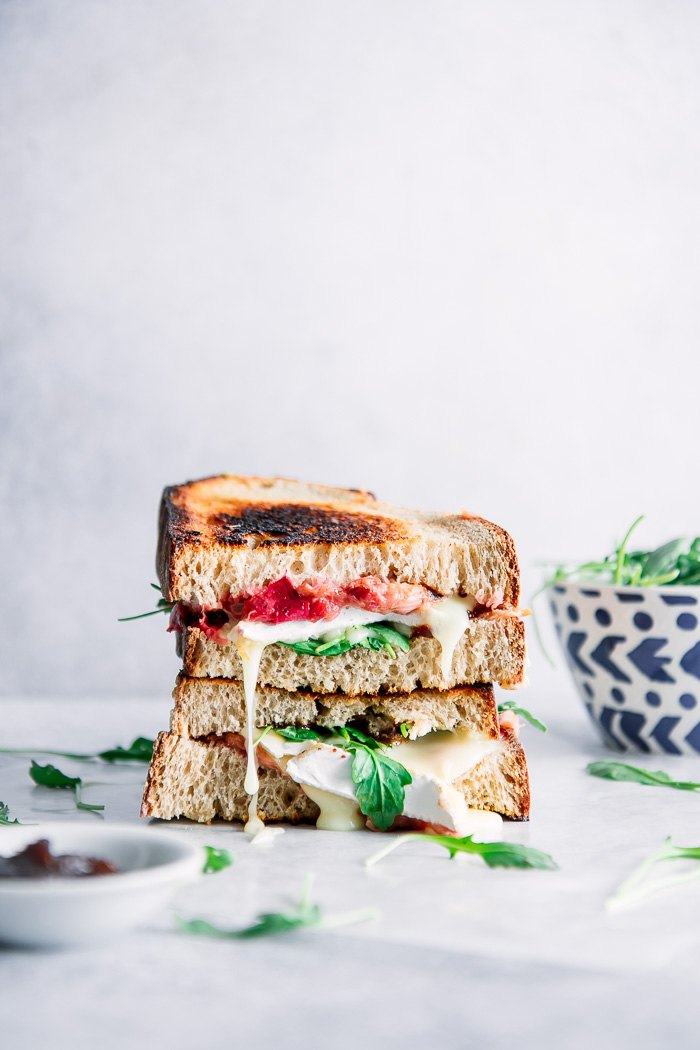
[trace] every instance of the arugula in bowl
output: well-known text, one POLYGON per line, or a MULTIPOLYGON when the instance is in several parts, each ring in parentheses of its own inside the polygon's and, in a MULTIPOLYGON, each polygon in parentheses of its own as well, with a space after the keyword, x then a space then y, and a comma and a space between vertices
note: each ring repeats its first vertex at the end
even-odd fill
POLYGON ((601 583, 608 583, 618 586, 700 585, 700 536, 694 539, 680 538, 672 540, 651 551, 627 549, 631 535, 644 518, 641 514, 628 530, 621 544, 611 553, 599 560, 575 564, 558 564, 542 590, 575 577, 583 579, 594 579, 601 583))

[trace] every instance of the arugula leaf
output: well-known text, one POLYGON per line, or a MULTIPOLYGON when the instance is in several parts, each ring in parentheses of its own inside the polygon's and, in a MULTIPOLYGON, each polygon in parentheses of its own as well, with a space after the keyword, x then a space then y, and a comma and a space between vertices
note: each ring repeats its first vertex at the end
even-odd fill
POLYGON ((555 664, 543 643, 534 609, 535 598, 553 586, 574 578, 583 580, 599 578, 602 582, 623 586, 700 585, 700 537, 696 537, 690 545, 686 539, 672 540, 653 551, 647 552, 639 550, 628 552, 626 548, 631 534, 644 518, 641 514, 628 530, 621 544, 613 552, 600 560, 576 564, 558 564, 549 570, 551 574, 542 587, 535 591, 531 598, 533 624, 538 642, 549 663, 554 667, 555 664))
POLYGON ((185 920, 175 914, 175 920, 180 929, 184 932, 192 934, 229 939, 240 939, 281 933, 300 928, 318 925, 321 919, 319 910, 316 906, 309 909, 308 913, 303 915, 292 913, 265 913, 259 916, 257 922, 249 927, 239 930, 225 930, 215 926, 204 920, 199 919, 191 920, 185 920))
POLYGON ((306 655, 334 656, 342 654, 357 646, 371 649, 375 651, 387 650, 393 660, 396 656, 395 649, 410 651, 410 640, 390 624, 382 621, 357 627, 351 627, 334 639, 325 642, 320 639, 308 639, 296 642, 283 642, 277 643, 292 649, 298 653, 306 655))
POLYGON ((262 913, 254 924, 240 930, 224 930, 204 920, 185 920, 176 914, 175 920, 181 931, 191 934, 230 939, 240 939, 284 933, 302 928, 338 926, 366 920, 373 917, 377 914, 374 909, 342 914, 323 920, 318 905, 311 905, 309 899, 314 876, 308 876, 305 882, 300 902, 295 910, 287 912, 262 913))
POLYGON ((202 870, 204 874, 216 873, 229 867, 234 864, 234 856, 230 851, 223 849, 217 849, 213 847, 204 846, 206 857, 205 863, 202 870))
POLYGON ((534 727, 546 733, 548 728, 543 723, 524 708, 517 706, 516 701, 504 701, 498 705, 498 711, 512 711, 516 714, 526 719, 526 721, 534 727))
POLYGON ((423 833, 408 833, 401 836, 365 861, 365 866, 371 866, 394 850, 405 841, 423 841, 432 842, 445 847, 452 858, 459 852, 479 854, 489 867, 529 868, 552 871, 560 870, 550 855, 533 848, 506 842, 480 843, 474 842, 472 836, 457 838, 452 836, 423 833))
POLYGON ((0 801, 0 825, 7 826, 21 823, 16 819, 12 820, 9 817, 9 807, 4 803, 0 801))
POLYGON ((292 727, 275 728, 275 731, 290 741, 319 740, 330 737, 340 738, 342 748, 353 754, 351 775, 356 788, 356 794, 361 812, 370 818, 379 829, 386 830, 403 811, 405 796, 404 787, 412 782, 411 774, 400 763, 389 757, 385 745, 358 729, 350 726, 312 729, 292 727))
POLYGON ((650 579, 671 573, 678 574, 677 564, 678 558, 681 554, 685 554, 687 543, 684 539, 676 539, 664 544, 660 547, 646 555, 643 567, 642 576, 650 579))
POLYGON ((370 818, 377 828, 385 831, 403 811, 405 798, 405 786, 412 782, 412 776, 404 766, 389 757, 383 749, 370 747, 365 744, 347 740, 344 748, 354 754, 351 775, 356 788, 356 794, 361 812, 370 818))
POLYGON ((357 729, 349 726, 343 727, 336 727, 334 731, 347 743, 352 743, 359 744, 372 750, 384 750, 384 746, 381 742, 357 729))
POLYGON ((549 587, 573 577, 593 578, 598 577, 617 586, 659 586, 667 584, 682 585, 700 585, 700 537, 696 537, 690 544, 685 538, 671 540, 652 551, 628 551, 627 546, 630 536, 643 519, 641 514, 628 530, 622 542, 613 552, 600 560, 573 565, 559 564, 540 592, 536 592, 532 599, 549 587))
POLYGON ((96 757, 110 763, 122 761, 138 761, 147 763, 150 762, 153 753, 154 741, 145 737, 140 737, 135 739, 127 749, 120 746, 98 753, 96 757))
POLYGON ((36 762, 32 761, 29 773, 32 780, 38 785, 53 788, 68 789, 74 792, 77 808, 92 811, 99 811, 104 810, 104 805, 86 804, 81 801, 81 791, 83 784, 81 777, 70 777, 64 774, 53 765, 40 766, 36 762))
POLYGON ((622 576, 622 571, 624 563, 624 554, 627 543, 632 533, 645 517, 641 514, 635 521, 628 530, 620 546, 617 551, 617 558, 615 570, 614 581, 616 585, 620 585, 622 576))
POLYGON ((257 747, 268 733, 272 731, 273 727, 270 725, 263 728, 261 732, 255 740, 253 746, 257 747))
POLYGON ((98 758, 110 763, 122 761, 132 761, 149 762, 152 756, 154 741, 143 737, 138 737, 127 749, 120 746, 98 753, 91 754, 62 752, 56 750, 15 748, 7 749, 0 749, 0 753, 9 754, 34 754, 49 755, 68 758, 72 760, 81 761, 93 760, 98 758))
POLYGON ((586 768, 588 773, 595 776, 612 780, 638 783, 646 785, 671 787, 681 790, 700 790, 700 783, 676 781, 663 771, 654 772, 620 762, 606 761, 590 762, 586 768))
POLYGON ((664 879, 642 885, 642 881, 647 872, 658 862, 669 860, 691 860, 700 861, 700 847, 674 847, 669 836, 661 848, 644 860, 605 902, 605 910, 613 910, 633 904, 640 899, 653 893, 672 888, 700 878, 700 864, 695 864, 690 871, 664 879))
POLYGON ((317 655, 334 656, 339 655, 353 648, 353 643, 341 637, 332 641, 324 643, 319 639, 309 639, 292 643, 281 642, 277 643, 292 649, 298 653, 308 655, 317 655))
MULTIPOLYGON (((143 618, 161 613, 170 613, 177 603, 161 597, 158 601, 155 609, 145 613, 127 617, 119 618, 117 622, 126 622, 143 618)), ((160 592, 161 588, 158 584, 151 583, 150 586, 160 592)))
POLYGON ((373 636, 386 648, 391 658, 395 659, 394 647, 407 653, 410 649, 410 641, 406 636, 387 623, 380 622, 380 623, 369 625, 368 628, 373 636))
POLYGON ((305 727, 288 726, 279 728, 275 727, 274 731, 284 738, 293 742, 301 742, 307 740, 321 740, 321 734, 315 730, 305 727))

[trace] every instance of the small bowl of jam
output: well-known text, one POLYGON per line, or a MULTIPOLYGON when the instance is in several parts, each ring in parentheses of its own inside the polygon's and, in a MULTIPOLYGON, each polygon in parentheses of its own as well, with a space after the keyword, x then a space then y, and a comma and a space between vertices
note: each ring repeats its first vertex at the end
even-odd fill
POLYGON ((104 943, 142 923, 168 903, 174 891, 201 874, 203 861, 201 848, 176 833, 129 825, 109 825, 92 829, 76 822, 5 827, 0 838, 0 943, 33 948, 62 948, 104 943))

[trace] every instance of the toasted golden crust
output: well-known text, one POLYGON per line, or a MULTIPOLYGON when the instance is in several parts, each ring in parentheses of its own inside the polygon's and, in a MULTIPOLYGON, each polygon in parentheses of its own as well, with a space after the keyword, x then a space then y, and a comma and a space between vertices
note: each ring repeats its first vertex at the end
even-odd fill
MULTIPOLYGON (((395 733, 400 724, 405 723, 420 736, 432 730, 468 730, 495 739, 499 736, 498 712, 492 688, 488 686, 471 686, 442 691, 427 689, 398 694, 350 697, 344 694, 318 694, 257 686, 256 695, 255 726, 261 729, 267 726, 300 726, 319 725, 331 728, 360 723, 370 735, 380 738, 395 733)), ((233 680, 192 678, 180 674, 173 695, 174 707, 171 717, 171 729, 183 736, 202 737, 211 733, 242 732, 246 724, 245 694, 242 682, 233 680)))
MULTIPOLYGON (((206 743, 171 733, 161 733, 157 740, 143 796, 141 816, 168 819, 179 817, 207 823, 218 817, 228 820, 246 820, 249 800, 243 786, 246 764, 245 758, 236 750, 210 742, 206 743)), ((507 736, 502 749, 484 759, 453 786, 463 794, 468 806, 500 813, 508 819, 523 820, 528 818, 530 801, 527 769, 523 748, 513 736, 507 736)), ((277 770, 261 767, 259 773, 258 815, 265 820, 283 820, 294 823, 317 820, 320 811, 295 782, 277 770)))
POLYGON ((421 583, 441 594, 463 593, 476 596, 485 603, 498 600, 507 608, 516 608, 519 596, 519 571, 513 541, 503 529, 483 519, 464 514, 443 516, 408 510, 377 502, 370 493, 308 484, 277 478, 267 479, 223 475, 166 488, 161 502, 157 564, 161 587, 168 599, 212 605, 228 594, 241 594, 246 588, 264 586, 285 575, 324 575, 340 583, 365 575, 377 575, 400 582, 421 583))
MULTIPOLYGON (((495 682, 508 689, 519 688, 525 681, 525 624, 514 615, 492 618, 473 618, 456 648, 449 679, 443 677, 440 644, 433 636, 419 634, 413 635, 408 652, 397 651, 394 658, 384 649, 378 652, 358 647, 338 656, 319 656, 298 653, 280 644, 267 646, 263 653, 258 679, 262 684, 287 689, 307 689, 321 693, 344 692, 351 695, 380 692, 407 692, 416 688, 446 689, 465 685, 495 682)), ((182 656, 185 673, 193 677, 220 677, 241 679, 242 665, 235 645, 220 646, 197 628, 186 628, 178 637, 178 655, 182 656)))

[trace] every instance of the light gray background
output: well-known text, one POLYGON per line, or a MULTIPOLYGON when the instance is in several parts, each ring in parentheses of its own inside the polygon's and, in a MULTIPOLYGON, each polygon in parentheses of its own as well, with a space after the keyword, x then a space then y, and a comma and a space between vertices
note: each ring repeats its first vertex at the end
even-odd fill
MULTIPOLYGON (((0 1, 0 343, 2 610, 0 657, 2 693, 87 695, 169 691, 177 662, 160 618, 119 626, 115 618, 150 607, 157 504, 162 485, 217 472, 270 473, 370 488, 385 499, 443 509, 466 508, 505 524, 518 543, 527 591, 538 583, 537 558, 600 555, 640 511, 650 515, 638 538, 651 544, 698 528, 697 425, 700 218, 699 7, 689 2, 359 2, 164 0, 38 2, 0 1)), ((545 688, 549 672, 533 648, 532 682, 545 688)))

